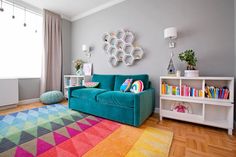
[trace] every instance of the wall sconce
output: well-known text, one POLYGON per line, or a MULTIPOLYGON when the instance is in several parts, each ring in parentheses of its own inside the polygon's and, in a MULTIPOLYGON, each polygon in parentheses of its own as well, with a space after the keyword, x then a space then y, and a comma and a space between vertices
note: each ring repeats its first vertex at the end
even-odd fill
POLYGON ((85 54, 88 59, 91 57, 91 50, 90 46, 88 46, 84 44, 82 46, 82 50, 85 54))
POLYGON ((0 3, 0 11, 3 12, 4 10, 2 4, 3 6, 3 0, 1 0, 0 3))
MULTIPOLYGON (((177 36, 177 28, 173 27, 168 27, 170 28, 166 28, 164 31, 164 38, 169 40, 169 48, 175 48, 176 44, 174 41, 175 38, 176 40, 177 36)), ((173 60, 174 53, 172 52, 171 51, 171 56, 167 70, 169 76, 170 75, 175 75, 176 71, 173 60)))
POLYGON ((169 40, 169 48, 175 48, 176 44, 174 41, 175 38, 176 40, 177 36, 177 28, 175 27, 169 27, 168 29, 167 27, 164 31, 164 38, 169 40))

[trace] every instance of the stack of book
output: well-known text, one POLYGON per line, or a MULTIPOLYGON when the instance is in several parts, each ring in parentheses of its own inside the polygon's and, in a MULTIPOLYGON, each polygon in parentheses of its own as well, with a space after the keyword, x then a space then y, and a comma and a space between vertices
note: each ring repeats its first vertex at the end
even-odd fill
POLYGON ((180 87, 178 86, 173 86, 166 84, 168 83, 163 82, 162 85, 161 90, 162 88, 162 94, 165 95, 175 95, 180 96, 180 87))
POLYGON ((181 88, 181 90, 179 86, 170 85, 164 82, 162 84, 161 90, 163 91, 161 91, 163 95, 170 95, 185 96, 198 97, 202 97, 203 95, 203 91, 201 90, 196 89, 196 88, 185 85, 182 85, 181 88))
POLYGON ((65 78, 64 81, 65 86, 69 86, 70 84, 70 79, 69 78, 65 78))
POLYGON ((205 89, 205 97, 208 98, 224 99, 229 99, 229 95, 230 93, 228 88, 226 87, 219 88, 212 86, 207 86, 206 84, 205 89))
POLYGON ((188 86, 186 85, 182 85, 181 88, 181 96, 185 96, 198 97, 202 97, 203 95, 203 91, 195 88, 193 87, 188 86))

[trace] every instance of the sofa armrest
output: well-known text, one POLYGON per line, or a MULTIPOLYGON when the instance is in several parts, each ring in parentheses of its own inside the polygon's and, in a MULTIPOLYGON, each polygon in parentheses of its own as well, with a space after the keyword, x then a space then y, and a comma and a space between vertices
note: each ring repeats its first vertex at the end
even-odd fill
POLYGON ((135 95, 134 110, 134 125, 137 126, 141 125, 154 111, 155 105, 155 89, 151 88, 149 89, 148 89, 135 95))
POLYGON ((84 86, 76 86, 72 87, 69 87, 68 90, 68 100, 70 98, 73 90, 82 89, 83 88, 87 88, 84 86))

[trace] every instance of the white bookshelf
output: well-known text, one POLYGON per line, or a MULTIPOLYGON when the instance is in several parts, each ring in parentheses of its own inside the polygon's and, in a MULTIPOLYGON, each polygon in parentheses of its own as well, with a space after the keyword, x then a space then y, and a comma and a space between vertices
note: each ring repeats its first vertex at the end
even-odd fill
POLYGON ((228 129, 228 134, 232 135, 233 126, 234 108, 234 77, 193 77, 189 78, 187 77, 179 77, 161 76, 160 79, 160 119, 162 120, 163 117, 190 122, 207 125, 221 128, 228 129), (223 99, 215 98, 207 98, 205 95, 205 84, 216 87, 221 88, 226 86, 229 90, 229 94, 228 98, 223 99), (171 105, 178 102, 190 104, 192 109, 192 113, 183 113, 179 112, 171 111, 171 105), (197 89, 203 91, 202 96, 181 96, 182 85, 186 85, 197 89), (180 95, 166 94, 162 92, 162 85, 163 81, 169 85, 179 87, 180 95))
POLYGON ((70 87, 79 86, 83 86, 85 81, 88 81, 89 77, 89 76, 72 75, 71 75, 64 75, 64 95, 67 99, 68 97, 68 88, 70 87))

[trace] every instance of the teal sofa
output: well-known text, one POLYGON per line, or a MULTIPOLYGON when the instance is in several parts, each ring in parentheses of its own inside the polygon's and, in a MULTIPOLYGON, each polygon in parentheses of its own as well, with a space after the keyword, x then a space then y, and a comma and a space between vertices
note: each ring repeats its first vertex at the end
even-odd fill
POLYGON ((78 87, 73 87, 69 88, 68 93, 68 98, 69 108, 75 110, 105 118, 123 123, 135 126, 139 126, 151 115, 154 110, 155 98, 155 90, 152 88, 150 88, 149 76, 144 74, 142 75, 103 75, 95 74, 92 78, 92 82, 100 82, 98 88, 87 88, 82 86, 78 87), (140 93, 136 94, 129 92, 124 93, 119 91, 122 84, 127 78, 131 78, 134 80, 141 80, 144 84, 144 91, 140 93))

